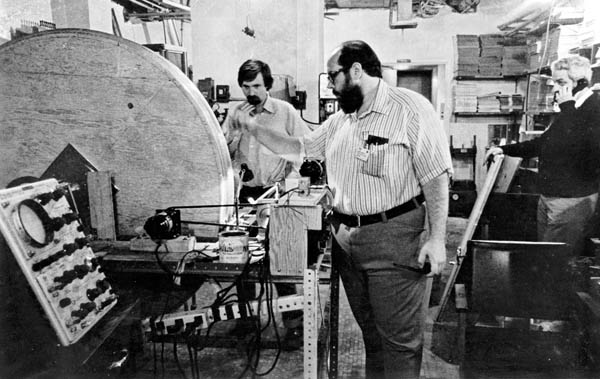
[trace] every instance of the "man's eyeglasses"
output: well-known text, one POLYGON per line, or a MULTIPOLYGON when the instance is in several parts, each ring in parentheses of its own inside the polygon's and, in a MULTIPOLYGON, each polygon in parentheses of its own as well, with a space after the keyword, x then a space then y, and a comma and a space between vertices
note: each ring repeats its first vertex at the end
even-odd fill
POLYGON ((333 84, 338 74, 344 70, 344 68, 341 68, 335 71, 332 71, 328 72, 328 79, 331 84, 333 84))

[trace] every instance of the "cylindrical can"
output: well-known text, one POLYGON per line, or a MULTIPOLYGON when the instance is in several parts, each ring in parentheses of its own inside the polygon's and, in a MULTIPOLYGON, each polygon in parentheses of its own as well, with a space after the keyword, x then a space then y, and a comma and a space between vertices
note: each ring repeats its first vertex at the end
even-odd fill
POLYGON ((248 256, 248 233, 240 230, 235 230, 233 231, 224 231, 219 234, 219 261, 225 263, 246 263, 248 256))

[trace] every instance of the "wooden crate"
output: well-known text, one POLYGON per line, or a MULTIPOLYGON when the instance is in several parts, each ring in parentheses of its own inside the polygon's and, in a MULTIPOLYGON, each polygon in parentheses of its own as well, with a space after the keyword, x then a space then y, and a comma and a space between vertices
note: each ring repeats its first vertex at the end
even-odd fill
POLYGON ((289 196, 280 199, 278 203, 271 206, 269 234, 270 246, 270 267, 272 275, 279 276, 302 276, 304 271, 307 267, 308 241, 308 230, 322 230, 322 223, 323 205, 326 200, 326 190, 317 190, 313 189, 308 197, 293 193, 289 196))

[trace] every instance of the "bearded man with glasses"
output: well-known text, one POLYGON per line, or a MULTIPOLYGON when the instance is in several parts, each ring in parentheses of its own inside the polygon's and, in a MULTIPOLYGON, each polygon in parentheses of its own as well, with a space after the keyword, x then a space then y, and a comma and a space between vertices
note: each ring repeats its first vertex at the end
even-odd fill
POLYGON ((267 130, 247 109, 244 122, 248 130, 266 146, 278 154, 317 157, 327 163, 327 181, 333 194, 333 206, 329 218, 334 236, 333 261, 340 273, 352 311, 362 331, 366 353, 366 377, 371 378, 419 378, 423 346, 423 336, 426 313, 426 266, 434 274, 441 274, 446 262, 445 238, 448 207, 448 185, 452 167, 447 138, 438 115, 429 101, 412 90, 388 86, 382 79, 381 63, 369 45, 362 41, 349 41, 336 48, 327 62, 329 85, 338 100, 341 110, 327 119, 323 125, 300 139, 267 130))

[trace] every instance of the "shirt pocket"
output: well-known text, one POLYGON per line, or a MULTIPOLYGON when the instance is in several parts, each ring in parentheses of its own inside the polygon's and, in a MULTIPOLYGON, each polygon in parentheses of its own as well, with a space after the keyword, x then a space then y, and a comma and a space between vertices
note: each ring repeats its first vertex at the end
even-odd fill
POLYGON ((362 166, 361 173, 375 177, 384 177, 386 173, 387 168, 388 154, 388 145, 386 144, 384 145, 375 145, 371 146, 369 150, 369 154, 367 160, 363 162, 362 166))

